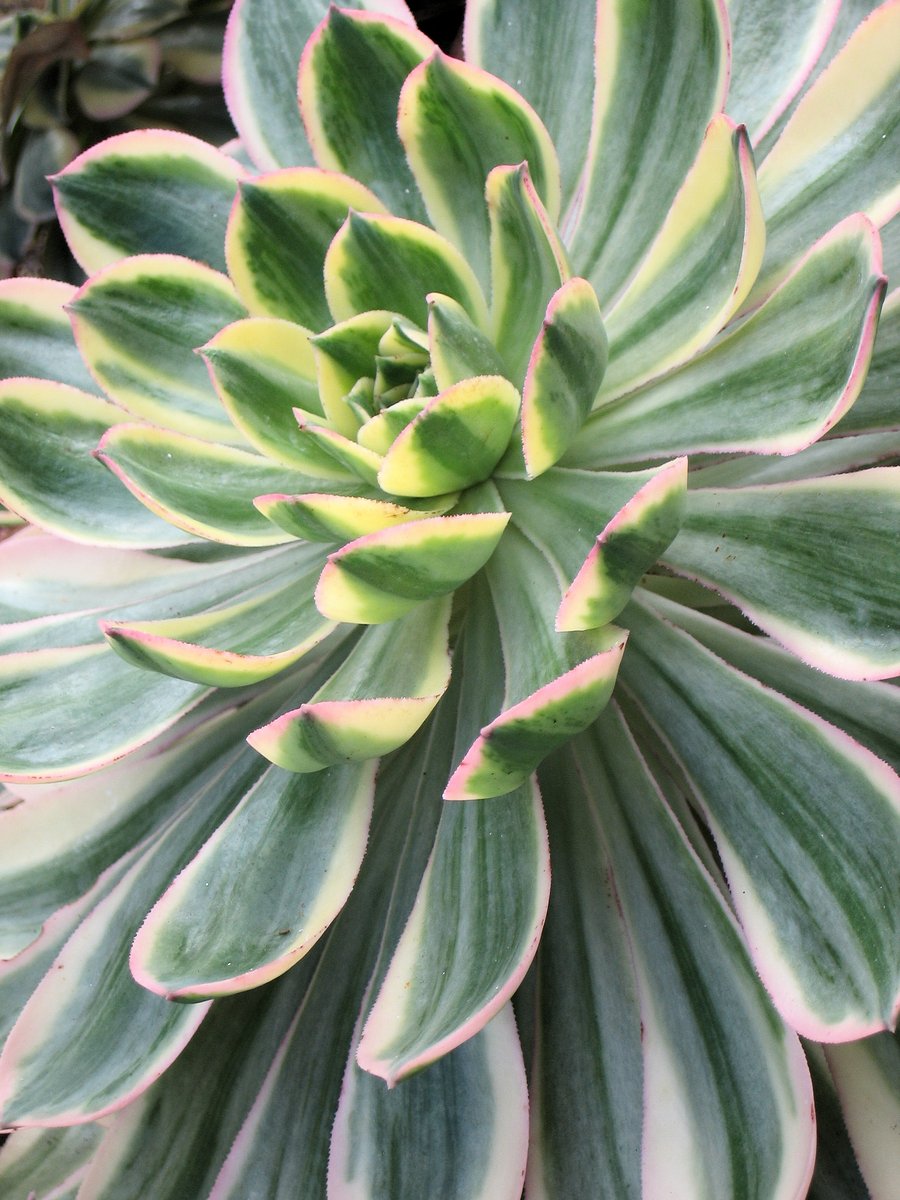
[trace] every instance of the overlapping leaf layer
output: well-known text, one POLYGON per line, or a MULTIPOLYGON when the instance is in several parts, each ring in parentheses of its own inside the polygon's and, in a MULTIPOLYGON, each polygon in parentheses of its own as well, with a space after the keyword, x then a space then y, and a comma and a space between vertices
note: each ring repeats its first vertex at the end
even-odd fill
POLYGON ((787 30, 780 5, 700 0, 470 1, 461 61, 440 53, 397 0, 326 12, 318 0, 237 0, 226 46, 225 86, 246 159, 166 131, 126 134, 80 157, 55 180, 58 207, 84 286, 15 279, 0 285, 0 500, 26 527, 0 547, 0 663, 2 1120, 18 1128, 0 1159, 0 1185, 87 1200, 273 1197, 446 1198, 667 1197, 803 1198, 815 1159, 814 1102, 843 1108, 859 1171, 840 1130, 821 1154, 814 1195, 827 1196, 832 1172, 888 1197, 876 1131, 857 1116, 873 1087, 896 1115, 894 1026, 900 981, 898 701, 898 423, 888 380, 896 358, 896 292, 888 298, 879 228, 896 226, 900 2, 887 0, 856 29, 838 4, 799 3, 787 30), (809 1069, 798 1036, 828 1044, 809 1069))

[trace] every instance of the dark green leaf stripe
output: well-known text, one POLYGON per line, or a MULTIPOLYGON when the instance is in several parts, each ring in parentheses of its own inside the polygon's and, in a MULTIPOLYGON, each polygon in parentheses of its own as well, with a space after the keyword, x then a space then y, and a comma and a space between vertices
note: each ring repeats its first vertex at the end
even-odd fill
POLYGON ((242 168, 232 159, 195 138, 179 133, 154 130, 123 134, 85 152, 53 179, 61 222, 74 255, 88 273, 134 253, 162 253, 182 255, 224 271, 223 245, 226 223, 242 168))

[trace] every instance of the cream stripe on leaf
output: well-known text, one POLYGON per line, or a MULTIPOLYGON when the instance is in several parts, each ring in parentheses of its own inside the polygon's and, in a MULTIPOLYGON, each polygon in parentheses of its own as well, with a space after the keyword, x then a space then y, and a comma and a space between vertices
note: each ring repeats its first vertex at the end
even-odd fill
POLYGON ((333 764, 379 757, 403 745, 425 721, 448 685, 450 673, 447 637, 450 603, 444 598, 423 604, 396 621, 368 628, 331 677, 306 701, 249 736, 250 744, 273 762, 291 771, 315 772, 333 764))
POLYGON ((91 456, 101 437, 123 417, 122 410, 108 401, 64 384, 35 379, 9 379, 0 381, 0 417, 4 431, 0 444, 0 466, 3 478, 0 488, 0 499, 17 514, 58 535, 92 545, 143 548, 173 546, 187 541, 188 537, 139 504, 91 456))
POLYGON ((422 220, 426 215, 397 130, 398 101, 404 81, 419 63, 435 50, 434 44, 416 29, 414 23, 379 14, 351 12, 332 6, 306 44, 300 62, 298 94, 301 113, 318 166, 345 172, 366 185, 397 215, 422 220))
POLYGON ((282 490, 308 490, 313 481, 307 476, 255 454, 233 447, 220 445, 150 426, 126 424, 112 428, 99 445, 97 455, 142 503, 177 528, 207 539, 232 545, 265 546, 286 542, 290 536, 272 526, 253 505, 254 496, 282 490))
POLYGON ((132 943, 130 969, 139 985, 166 998, 197 1001, 247 991, 282 975, 310 951, 343 906, 354 883, 366 846, 374 789, 375 764, 335 765, 317 777, 288 774, 269 766, 154 905, 132 943), (251 887, 258 901, 249 907, 240 900, 251 887))
POLYGON ((100 391, 87 370, 74 342, 70 323, 64 308, 77 291, 72 285, 47 279, 13 278, 0 281, 0 378, 37 376, 94 393, 100 391))
POLYGON ((622 617, 632 634, 620 677, 629 694, 646 713, 684 767, 711 828, 754 963, 780 1014, 799 1033, 818 1040, 846 1041, 883 1029, 894 1020, 900 984, 900 885, 895 867, 900 849, 900 785, 893 770, 846 733, 731 667, 688 635, 659 620, 647 607, 634 605, 622 617))
POLYGON ((486 194, 490 226, 491 296, 491 331, 494 342, 501 350, 512 382, 519 388, 524 380, 534 341, 538 335, 550 299, 570 276, 566 255, 554 226, 533 185, 527 165, 495 167, 487 177, 486 194))
POLYGON ((22 1194, 27 1196, 31 1190, 36 1195, 74 1195, 82 1179, 105 1131, 100 1123, 92 1123, 61 1130, 22 1129, 9 1136, 0 1155, 0 1185, 9 1195, 22 1194))
POLYGON ((277 494, 255 497, 254 504, 269 520, 295 537, 317 542, 344 543, 406 522, 437 517, 455 505, 459 494, 452 493, 442 497, 430 497, 420 510, 365 494, 357 495, 334 495, 322 493, 312 493, 304 495, 277 494))
POLYGON ((822 1048, 840 1099, 843 1118, 848 1130, 856 1159, 872 1200, 891 1200, 900 1168, 900 1143, 896 1137, 900 1116, 900 1047, 896 1033, 885 1032, 853 1044, 832 1044, 822 1048))
POLYGON ((835 431, 840 438, 853 433, 863 433, 873 430, 895 430, 900 428, 900 415, 897 404, 897 380, 900 375, 900 287, 887 296, 881 311, 869 370, 857 401, 841 419, 835 431))
POLYGON ((759 454, 793 454, 817 441, 848 412, 861 391, 871 356, 885 284, 876 233, 866 218, 860 215, 848 218, 817 243, 758 311, 699 356, 668 376, 594 412, 563 461, 574 466, 598 466, 677 454, 741 451, 759 454))
POLYGON ((560 204, 559 166, 554 145, 538 116, 514 89, 493 75, 437 52, 410 73, 399 96, 398 130, 433 226, 464 252, 477 271, 483 288, 489 285, 489 224, 485 196, 485 180, 496 166, 526 162, 535 191, 554 222, 558 217, 560 204))
POLYGON ((257 176, 242 183, 229 218, 225 244, 228 272, 239 296, 253 315, 284 318, 316 332, 331 324, 323 280, 323 265, 328 246, 352 209, 368 212, 385 212, 384 206, 370 190, 346 175, 309 168, 295 168, 257 176))
POLYGON ((228 213, 244 169, 231 158, 201 140, 176 131, 138 130, 109 138, 78 156, 52 179, 60 223, 73 256, 89 275, 129 255, 151 253, 178 254, 224 271, 223 240, 228 213))
MULTIPOLYGON (((547 979, 548 994, 539 998, 537 1098, 539 1109, 535 1178, 529 1180, 529 1195, 548 1200, 577 1179, 586 1194, 637 1195, 653 1200, 674 1196, 713 1200, 726 1196, 792 1200, 805 1194, 815 1155, 815 1130, 809 1077, 799 1043, 774 1015, 733 918, 669 811, 618 710, 610 707, 597 724, 552 761, 540 776, 546 793, 551 846, 565 845, 570 868, 587 895, 609 889, 615 903, 605 922, 620 926, 625 945, 609 960, 593 925, 575 911, 570 919, 582 922, 587 946, 579 949, 593 967, 580 990, 565 989, 577 1028, 565 1027, 567 1009, 557 1013, 550 1007, 563 985, 547 979), (567 1074, 579 1028, 595 1043, 601 1030, 612 1035, 602 1047, 606 1074, 592 1071, 586 1096, 578 1089, 579 1074, 567 1074), (631 1113, 643 1100, 643 1118, 627 1130, 618 1108, 620 1091, 625 1089, 631 1113), (622 1037, 610 1030, 607 1004, 626 1019, 622 1037), (574 1129, 559 1118, 572 1102, 574 1129), (642 1098, 632 1080, 642 1061, 642 1098), (554 1102, 561 1106, 555 1121, 548 1119, 554 1102), (585 1155, 578 1134, 593 1146, 585 1155)), ((576 904, 570 884, 565 917, 576 904)), ((588 912, 603 904, 600 896, 588 912)))
POLYGON ((682 529, 662 559, 673 570, 710 586, 743 610, 750 619, 805 662, 839 678, 865 680, 888 678, 900 673, 900 653, 896 617, 900 601, 900 577, 895 569, 896 524, 900 502, 900 468, 874 468, 840 476, 754 487, 690 490, 682 529))
POLYGON ((77 293, 68 306, 78 347, 95 379, 110 397, 134 415, 190 435, 218 441, 243 442, 243 438, 228 419, 216 395, 202 359, 194 352, 223 327, 247 314, 226 276, 186 259, 168 255, 139 255, 115 264, 95 274, 77 293))
POLYGON ((900 78, 900 2, 887 0, 861 25, 803 98, 781 136, 759 169, 759 186, 767 227, 767 249, 759 284, 750 300, 769 292, 807 246, 850 212, 864 211, 878 227, 895 215, 900 205, 900 187, 895 176, 900 150, 900 111, 895 101, 900 78))
POLYGON ((604 307, 617 295, 653 241, 699 149, 706 126, 723 104, 727 75, 727 18, 723 0, 652 0, 614 0, 598 8, 596 88, 587 168, 561 226, 574 270, 592 282, 604 307))
POLYGON ((674 200, 664 224, 619 302, 604 316, 610 344, 610 359, 598 401, 599 405, 690 358, 714 337, 746 299, 760 266, 765 242, 765 226, 756 186, 752 155, 745 131, 719 115, 709 125, 696 160, 674 200))

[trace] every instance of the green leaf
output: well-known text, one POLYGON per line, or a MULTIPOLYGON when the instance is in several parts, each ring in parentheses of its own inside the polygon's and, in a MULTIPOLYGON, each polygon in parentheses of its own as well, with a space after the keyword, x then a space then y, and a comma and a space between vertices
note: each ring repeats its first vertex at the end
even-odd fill
POLYGON ((607 363, 607 338, 596 295, 586 280, 575 277, 563 284, 549 302, 541 329, 532 349, 523 387, 522 412, 522 447, 529 479, 541 474, 561 458, 581 428, 596 398, 607 363))
POLYGON ((900 978, 897 919, 900 891, 895 866, 900 847, 900 792, 894 772, 847 734, 734 669, 687 635, 660 621, 643 606, 632 605, 622 619, 632 632, 620 679, 683 764, 711 829, 755 965, 781 1015, 802 1034, 822 1040, 848 1040, 885 1027, 892 1021, 900 978))
POLYGON ((134 415, 193 436, 233 442, 243 440, 227 418, 211 384, 203 360, 194 352, 224 326, 246 314, 228 278, 198 263, 167 255, 140 255, 115 264, 94 275, 68 305, 78 346, 91 372, 110 397, 134 415))
POLYGON ((875 232, 865 217, 850 217, 813 247, 783 284, 753 315, 715 343, 712 348, 663 379, 595 412, 565 460, 574 464, 597 466, 682 453, 748 452, 790 454, 809 446, 840 420, 860 393, 871 354, 884 287, 875 232))
POLYGON ((375 195, 356 180, 340 174, 300 167, 259 176, 241 183, 228 225, 225 247, 229 273, 240 298, 252 314, 283 318, 312 330, 319 331, 331 323, 323 279, 323 265, 328 246, 352 209, 381 214, 386 211, 375 195))
POLYGON ((564 223, 564 233, 574 270, 592 282, 604 306, 616 296, 661 228, 673 200, 697 154, 708 122, 721 109, 727 77, 727 41, 723 5, 710 0, 616 0, 598 9, 596 72, 598 84, 594 97, 589 160, 573 206, 564 223))
POLYGON ((362 537, 330 555, 316 590, 316 603, 322 613, 334 620, 373 624, 396 619, 425 600, 450 593, 482 567, 496 547, 509 519, 508 514, 491 512, 450 516, 419 521, 362 537))
POLYGON ((684 362, 709 343, 745 301, 761 264, 765 241, 765 224, 757 192, 752 153, 745 131, 720 114, 709 124, 697 157, 676 196, 664 224, 621 299, 604 317, 610 342, 610 359, 599 400, 601 404, 684 362))
POLYGON ((541 963, 534 1091, 536 1122, 529 1187, 536 1197, 555 1197, 578 1181, 584 1195, 659 1196, 667 1194, 709 1200, 723 1196, 803 1196, 816 1148, 808 1073, 799 1044, 774 1016, 733 919, 664 804, 621 716, 611 707, 593 730, 572 743, 543 773, 552 848, 559 847, 565 880, 549 914, 555 931, 564 922, 574 935, 584 930, 574 961, 582 963, 577 989, 555 955, 541 963), (643 1075, 643 1114, 635 1126, 624 1124, 641 1100, 635 1079, 643 1075), (612 924, 612 954, 598 935, 612 924), (599 1062, 588 1053, 606 1033, 599 1062), (627 1109, 618 1109, 623 1091, 627 1109))
POLYGON ((492 168, 526 162, 534 187, 553 222, 559 215, 560 197, 559 170, 555 149, 539 117, 512 87, 486 72, 437 52, 411 72, 400 95, 398 129, 433 226, 466 254, 484 288, 489 284, 489 224, 484 185, 492 168))
POLYGON ((442 391, 475 376, 507 376, 506 368, 492 341, 474 324, 459 304, 450 298, 436 293, 428 296, 428 347, 430 363, 438 389, 442 391))
POLYGON ((276 530, 252 505, 255 495, 282 490, 300 490, 315 482, 307 476, 244 450, 216 444, 150 426, 124 424, 111 429, 101 442, 96 454, 141 502, 178 528, 202 537, 232 545, 267 546, 288 541, 290 536, 276 530))
POLYGON ((896 382, 900 368, 900 289, 896 289, 886 297, 879 321, 870 366, 861 392, 855 404, 842 418, 835 432, 839 437, 858 432, 886 429, 897 429, 900 425, 897 402, 896 382))
MULTIPOLYGON (((434 500, 441 502, 417 510, 366 495, 336 495, 313 493, 295 496, 277 495, 255 497, 254 504, 268 519, 295 537, 317 542, 342 543, 408 522, 436 517, 453 506, 457 498, 456 494, 434 500)), ((360 491, 366 491, 361 484, 360 491)))
POLYGON ((59 219, 71 252, 86 272, 91 273, 132 254, 163 253, 182 255, 221 271, 225 268, 223 244, 228 215, 243 168, 226 155, 194 137, 174 131, 141 130, 112 137, 85 151, 53 179, 59 219))
POLYGON ((805 661, 831 675, 848 679, 880 679, 900 673, 895 617, 900 600, 894 554, 900 468, 875 468, 841 476, 747 488, 690 490, 683 528, 663 558, 674 570, 711 586, 747 613, 751 620, 805 661))
POLYGON ((316 777, 295 775, 270 766, 153 907, 134 941, 129 962, 136 982, 168 999, 201 1000, 253 989, 284 973, 309 952, 347 900, 366 846, 374 787, 375 764, 341 764, 316 777), (253 905, 243 903, 247 894, 256 897, 253 905))
POLYGON ((519 1200, 528 1146, 526 1079, 512 1011, 508 1004, 482 1030, 424 1072, 389 1091, 376 1079, 348 1063, 332 1136, 328 1178, 330 1194, 395 1200, 398 1196, 438 1195, 444 1200, 519 1200))
POLYGON ((0 378, 23 376, 37 376, 94 393, 99 391, 78 352, 64 307, 74 296, 76 289, 70 285, 46 279, 15 278, 0 281, 0 378))
POLYGON ((311 339, 314 352, 321 407, 333 429, 345 437, 354 438, 359 427, 359 421, 346 402, 347 395, 361 378, 374 378, 376 356, 383 338, 393 326, 396 315, 383 310, 373 309, 363 311, 335 325, 311 339))
POLYGON ((158 85, 161 63, 161 47, 155 38, 129 40, 120 44, 94 45, 87 61, 75 75, 72 89, 79 106, 91 119, 103 122, 112 121, 131 112, 150 96, 158 85))
POLYGON ((136 502, 91 456, 99 440, 123 415, 120 409, 106 400, 64 384, 35 379, 11 379, 0 382, 0 404, 4 433, 0 449, 0 499, 17 513, 43 527, 75 541, 102 546, 159 547, 183 543, 187 538, 136 502))
POLYGON ((402 314, 423 328, 428 321, 427 295, 434 292, 442 293, 457 301, 480 328, 487 328, 487 314, 484 299, 475 276, 465 259, 448 241, 427 227, 397 217, 371 216, 352 213, 331 243, 325 261, 325 289, 331 311, 336 321, 344 321, 356 315, 384 308, 402 314))
POLYGON ((9 1137, 0 1155, 0 1184, 9 1196, 58 1197, 75 1194, 104 1132, 102 1126, 94 1123, 62 1129, 25 1129, 16 1131, 9 1137))
POLYGON ((450 612, 448 601, 440 600, 420 605, 398 620, 368 629, 326 682, 299 707, 286 713, 250 735, 249 743, 271 761, 291 771, 316 772, 335 764, 380 757, 404 744, 423 724, 446 688, 451 674, 446 635, 450 612))
POLYGON ((552 222, 537 195, 526 164, 515 167, 500 166, 491 171, 487 178, 486 195, 490 225, 491 293, 491 331, 495 345, 500 348, 512 382, 521 387, 524 380, 534 341, 538 335, 550 300, 570 274, 565 253, 552 222))
POLYGON ((518 392, 508 380, 498 375, 480 375, 452 385, 427 402, 421 411, 394 440, 378 471, 378 482, 383 491, 400 496, 429 497, 460 490, 487 479, 507 448, 518 418, 521 400, 518 392))
POLYGON ((344 172, 371 188, 394 214, 422 220, 425 212, 397 132, 397 107, 402 85, 412 69, 434 50, 433 44, 402 16, 399 20, 376 14, 344 11, 332 5, 304 48, 300 63, 298 94, 301 112, 317 165, 344 172))
POLYGON ((884 4, 857 28, 851 39, 804 96, 780 138, 759 169, 759 187, 767 224, 767 250, 756 295, 766 294, 807 246, 850 212, 864 211, 877 226, 895 215, 900 199, 900 188, 895 175, 900 148, 900 118, 895 101, 900 70, 895 49, 900 33, 900 11, 895 4, 884 4))

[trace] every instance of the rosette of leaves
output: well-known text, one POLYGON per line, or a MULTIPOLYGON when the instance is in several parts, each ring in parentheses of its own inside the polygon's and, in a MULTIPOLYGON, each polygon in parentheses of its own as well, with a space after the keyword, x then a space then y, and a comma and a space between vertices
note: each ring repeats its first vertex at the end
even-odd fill
POLYGON ((33 8, 21 6, 0 21, 0 127, 2 131, 2 169, 0 193, 0 262, 4 275, 26 266, 33 272, 81 277, 59 234, 48 176, 60 170, 82 150, 117 132, 162 125, 222 143, 233 135, 220 88, 221 51, 229 0, 51 0, 33 8))
POLYGON ((362 11, 238 0, 225 44, 225 90, 252 168, 177 132, 127 133, 85 153, 54 179, 60 218, 86 285, 15 279, 3 285, 2 501, 32 525, 3 544, 3 945, 0 1104, 13 1134, 0 1165, 6 1187, 98 1197, 510 1197, 800 1197, 808 1194, 821 1124, 814 1196, 888 1196, 896 1178, 884 1165, 897 1108, 898 874, 896 547, 896 291, 886 300, 883 254, 896 246, 899 3, 860 16, 859 5, 610 0, 566 6, 475 0, 466 11, 464 62, 438 53, 397 0, 362 11))

